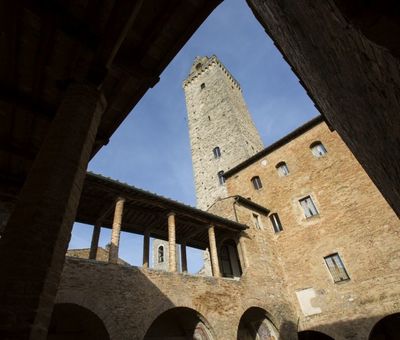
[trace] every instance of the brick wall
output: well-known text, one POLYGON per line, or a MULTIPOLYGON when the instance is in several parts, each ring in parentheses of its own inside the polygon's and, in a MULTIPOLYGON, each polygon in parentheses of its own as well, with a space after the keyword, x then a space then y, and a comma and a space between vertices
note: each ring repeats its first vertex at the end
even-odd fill
MULTIPOLYGON (((331 132, 325 123, 321 123, 305 133, 250 165, 227 180, 228 195, 239 194, 256 202, 279 214, 284 230, 276 235, 269 220, 263 221, 265 230, 257 235, 275 252, 270 255, 263 255, 264 260, 274 256, 282 265, 289 300, 297 311, 300 329, 319 329, 335 338, 366 338, 375 320, 380 316, 399 311, 400 282, 400 223, 397 217, 336 132, 331 132), (349 281, 338 284, 334 282, 324 262, 324 257, 333 253, 339 253, 351 278, 349 281), (303 313, 295 292, 313 288, 310 298, 302 303, 308 303, 321 313, 307 316, 303 313), (306 219, 298 200, 308 195, 312 197, 320 214, 306 219), (310 144, 316 141, 321 141, 328 151, 325 156, 317 158, 310 152, 310 144), (280 177, 275 166, 282 161, 286 162, 291 173, 285 177, 280 177), (259 175, 263 184, 262 190, 255 190, 251 182, 253 175, 259 175)), ((259 255, 249 246, 249 258, 259 255)), ((266 274, 265 269, 260 268, 254 276, 266 274)))

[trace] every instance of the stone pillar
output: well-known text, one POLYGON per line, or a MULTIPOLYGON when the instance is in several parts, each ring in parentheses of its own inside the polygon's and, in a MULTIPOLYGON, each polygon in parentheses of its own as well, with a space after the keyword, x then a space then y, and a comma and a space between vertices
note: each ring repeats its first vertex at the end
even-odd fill
POLYGON ((176 258, 176 247, 175 226, 175 213, 170 213, 168 216, 168 228, 169 256, 169 260, 168 267, 170 272, 175 272, 177 271, 176 258))
POLYGON ((148 268, 149 266, 149 248, 150 238, 150 234, 149 230, 146 230, 144 234, 143 254, 143 268, 148 268))
POLYGON ((89 259, 95 260, 97 255, 98 244, 101 230, 101 223, 96 223, 93 228, 93 230, 91 244, 89 256, 89 259))
POLYGON ((211 225, 208 230, 209 241, 210 251, 211 262, 212 268, 213 276, 218 277, 220 276, 220 272, 219 265, 217 250, 216 243, 215 235, 214 226, 211 225))
POLYGON ((240 251, 240 252, 242 256, 243 266, 243 270, 249 266, 247 255, 246 247, 245 243, 245 239, 244 235, 241 235, 239 239, 240 251))
POLYGON ((182 272, 187 273, 187 261, 186 246, 186 242, 183 242, 181 245, 181 260, 182 272))
POLYGON ((105 105, 104 98, 94 85, 73 83, 67 89, 24 184, 0 242, 0 338, 25 339, 46 339, 48 327, 70 237, 86 173, 87 166, 93 147, 97 131, 105 105))
POLYGON ((115 263, 115 265, 118 261, 119 244, 121 228, 121 224, 122 220, 123 210, 125 199, 121 197, 118 197, 116 201, 112 229, 111 242, 109 252, 109 263, 115 263))

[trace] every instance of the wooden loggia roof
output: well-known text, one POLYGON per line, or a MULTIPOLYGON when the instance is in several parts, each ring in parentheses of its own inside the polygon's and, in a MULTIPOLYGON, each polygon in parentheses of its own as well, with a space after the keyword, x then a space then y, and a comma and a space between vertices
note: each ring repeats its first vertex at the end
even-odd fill
POLYGON ((113 219, 115 203, 118 197, 125 198, 122 226, 123 231, 142 234, 148 229, 151 237, 168 240, 168 213, 175 212, 176 232, 177 244, 186 241, 188 246, 203 249, 208 248, 208 227, 214 224, 217 237, 227 234, 239 233, 248 227, 243 224, 229 220, 175 201, 100 175, 88 173, 86 177, 76 219, 77 222, 93 225, 102 220, 101 227, 111 228, 113 219))
POLYGON ((74 82, 89 82, 101 89, 108 103, 97 134, 92 156, 103 146, 148 89, 156 84, 162 71, 221 0, 73 0, 30 0, 12 1, 0 0, 0 195, 0 199, 16 197, 21 187, 69 85, 74 82))

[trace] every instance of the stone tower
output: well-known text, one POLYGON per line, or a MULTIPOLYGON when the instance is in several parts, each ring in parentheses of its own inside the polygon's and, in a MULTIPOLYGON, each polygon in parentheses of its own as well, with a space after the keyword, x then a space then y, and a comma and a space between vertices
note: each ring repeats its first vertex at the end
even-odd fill
POLYGON ((226 171, 260 151, 264 148, 263 144, 244 101, 241 89, 239 84, 215 55, 211 57, 197 57, 194 62, 189 75, 183 84, 185 93, 188 116, 193 168, 195 180, 197 203, 198 208, 206 210, 218 199, 227 196, 226 188, 221 175, 226 171))

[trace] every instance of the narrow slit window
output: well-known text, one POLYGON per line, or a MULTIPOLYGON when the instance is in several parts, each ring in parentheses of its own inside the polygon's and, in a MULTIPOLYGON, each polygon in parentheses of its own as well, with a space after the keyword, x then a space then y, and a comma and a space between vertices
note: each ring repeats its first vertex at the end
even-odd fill
POLYGON ((276 168, 278 172, 279 176, 284 177, 289 175, 289 169, 286 163, 285 162, 281 162, 276 165, 276 168))
POLYGON ((218 177, 219 183, 220 185, 224 185, 225 181, 224 175, 224 171, 219 171, 218 173, 218 177))
POLYGON ((252 216, 253 216, 254 224, 256 228, 256 229, 260 230, 262 229, 261 225, 260 216, 257 214, 253 213, 252 216))
POLYGON ((262 184, 261 180, 259 176, 254 176, 251 180, 251 181, 253 185, 254 189, 259 190, 262 188, 262 184))
POLYGON ((283 229, 281 222, 277 213, 274 213, 270 215, 270 220, 271 222, 275 233, 281 232, 283 229))
POLYGON ((214 158, 217 159, 221 157, 221 151, 219 147, 218 146, 213 149, 214 158))
POLYGON ((299 200, 301 206, 304 212, 306 218, 310 218, 311 217, 319 214, 317 209, 311 197, 309 196, 299 200))
POLYGON ((335 283, 346 281, 351 279, 350 278, 340 257, 338 253, 336 253, 331 255, 324 257, 325 262, 332 277, 335 283))
POLYGON ((328 153, 325 147, 322 143, 318 141, 319 142, 315 142, 310 145, 310 148, 313 155, 318 158, 323 156, 328 153))
POLYGON ((158 263, 163 263, 164 261, 164 248, 162 245, 158 247, 158 263))

